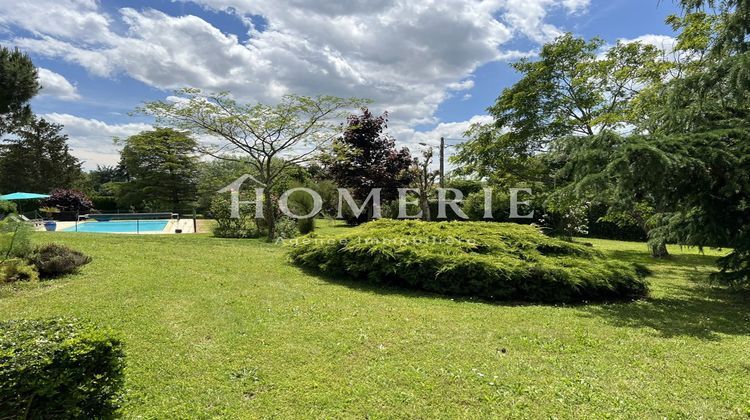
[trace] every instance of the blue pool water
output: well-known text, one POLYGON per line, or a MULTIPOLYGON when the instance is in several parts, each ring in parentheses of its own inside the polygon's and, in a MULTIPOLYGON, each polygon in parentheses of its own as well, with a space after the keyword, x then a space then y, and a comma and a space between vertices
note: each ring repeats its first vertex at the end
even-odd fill
MULTIPOLYGON (((120 220, 118 221, 103 221, 97 222, 91 221, 78 224, 77 232, 102 233, 135 233, 162 232, 169 220, 142 220, 138 221, 128 220, 120 220)), ((73 226, 62 230, 67 232, 76 231, 76 227, 73 226)))

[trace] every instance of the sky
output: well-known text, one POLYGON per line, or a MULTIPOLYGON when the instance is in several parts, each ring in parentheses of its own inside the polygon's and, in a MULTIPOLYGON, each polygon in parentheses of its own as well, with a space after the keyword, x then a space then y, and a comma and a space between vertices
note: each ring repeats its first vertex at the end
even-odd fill
POLYGON ((389 133, 416 152, 420 143, 437 144, 441 136, 449 138, 448 144, 458 142, 471 124, 490 121, 485 109, 493 104, 500 92, 520 78, 508 64, 523 57, 533 58, 540 46, 566 31, 588 38, 600 36, 609 46, 621 41, 641 40, 668 49, 674 35, 663 19, 679 11, 672 0, 257 0, 0 0, 0 44, 28 51, 38 69, 42 91, 31 103, 35 113, 64 126, 73 154, 83 161, 84 168, 116 164, 120 156, 112 138, 123 138, 152 127, 149 118, 130 114, 141 102, 168 98, 176 88, 195 87, 210 91, 229 91, 240 101, 273 103, 287 93, 310 95, 324 94, 371 99, 374 112, 389 111, 389 133))

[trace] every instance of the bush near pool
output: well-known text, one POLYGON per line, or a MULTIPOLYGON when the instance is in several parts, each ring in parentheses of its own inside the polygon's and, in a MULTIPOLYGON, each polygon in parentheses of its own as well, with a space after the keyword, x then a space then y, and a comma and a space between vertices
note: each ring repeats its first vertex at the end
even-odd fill
POLYGON ((51 243, 36 248, 29 257, 30 262, 35 266, 39 274, 43 278, 52 278, 76 272, 82 266, 87 264, 91 261, 90 257, 78 251, 62 245, 51 243))
POLYGON ((446 294, 471 296, 492 300, 540 302, 573 302, 631 300, 647 296, 648 287, 644 278, 648 271, 643 267, 608 260, 599 252, 589 247, 545 236, 536 227, 504 223, 476 222, 436 222, 379 220, 349 230, 345 233, 327 236, 309 235, 290 242, 292 260, 299 265, 319 270, 327 274, 346 275, 354 279, 380 284, 386 284, 446 294))
POLYGON ((120 341, 102 331, 74 320, 49 319, 45 320, 14 320, 0 323, 0 418, 105 418, 113 415, 118 406, 122 382, 123 354, 120 341))

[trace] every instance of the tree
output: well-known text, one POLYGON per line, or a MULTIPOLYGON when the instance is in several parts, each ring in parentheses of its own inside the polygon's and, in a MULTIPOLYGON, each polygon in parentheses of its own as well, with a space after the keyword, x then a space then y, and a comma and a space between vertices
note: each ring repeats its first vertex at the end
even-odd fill
POLYGON ((123 140, 124 147, 121 152, 121 166, 130 177, 130 181, 121 185, 119 192, 121 202, 136 207, 144 205, 153 206, 162 210, 166 207, 173 211, 179 211, 195 202, 198 171, 195 140, 182 132, 167 128, 158 128, 152 131, 145 131, 123 140))
POLYGON ((89 171, 89 178, 94 190, 98 191, 100 186, 113 182, 127 182, 129 177, 125 170, 119 165, 112 166, 104 165, 97 165, 96 169, 89 171))
POLYGON ((85 213, 92 209, 93 205, 90 199, 83 193, 81 191, 69 189, 56 189, 51 193, 49 197, 43 200, 41 204, 44 207, 53 207, 65 212, 70 212, 85 213))
POLYGON ((436 179, 439 175, 439 171, 434 170, 430 170, 433 156, 433 152, 432 148, 427 148, 422 155, 422 159, 416 158, 411 169, 416 186, 419 191, 419 200, 420 206, 424 220, 432 220, 429 201, 429 195, 434 188, 436 179))
MULTIPOLYGON (((558 155, 565 156, 565 163, 556 174, 561 184, 549 196, 547 200, 548 207, 556 207, 566 213, 565 207, 574 208, 576 203, 587 202, 606 205, 607 209, 604 219, 620 225, 636 225, 648 234, 655 226, 653 217, 660 212, 673 207, 671 202, 658 200, 658 193, 653 186, 645 184, 633 184, 625 182, 625 177, 630 175, 643 176, 635 173, 624 162, 615 163, 622 152, 636 136, 624 137, 612 131, 605 131, 596 135, 558 141, 558 155)), ((649 245, 652 257, 663 258, 668 257, 667 238, 652 237, 649 245)), ((640 168, 668 179, 672 179, 661 161, 644 161, 639 164, 640 168)))
MULTIPOLYGON (((210 210, 211 204, 219 190, 223 188, 241 176, 252 171, 248 163, 231 160, 219 159, 214 159, 203 162, 199 162, 198 167, 199 172, 197 189, 198 199, 198 209, 205 211, 210 210)), ((251 173, 254 177, 256 174, 251 173)))
POLYGON ((91 196, 95 196, 99 199, 110 199, 109 202, 113 203, 117 188, 123 183, 128 182, 128 176, 124 169, 118 165, 111 166, 105 165, 97 165, 96 169, 91 170, 84 174, 84 178, 81 183, 83 191, 91 196))
MULTIPOLYGON (((750 149, 750 2, 739 0, 683 0, 684 17, 671 16, 667 21, 679 32, 677 50, 690 52, 695 59, 687 63, 681 75, 665 84, 665 93, 655 108, 657 117, 664 128, 649 144, 652 158, 668 162, 676 176, 669 188, 659 188, 661 199, 675 203, 674 211, 658 215, 659 228, 654 235, 671 238, 680 243, 701 246, 727 246, 734 249, 729 255, 719 260, 720 273, 713 277, 731 284, 750 286, 750 149)), ((636 139, 630 150, 644 150, 643 139, 636 139)), ((643 181, 664 185, 665 181, 652 178, 643 181)), ((622 153, 630 162, 636 157, 633 153, 622 153)))
POLYGON ((41 118, 32 117, 27 124, 14 129, 15 138, 5 139, 0 148, 0 191, 9 192, 15 191, 48 192, 56 188, 71 188, 81 177, 81 163, 69 153, 69 149, 67 144, 68 136, 61 133, 62 125, 51 123, 41 118))
POLYGON ((205 94, 197 89, 184 89, 177 93, 181 100, 174 102, 159 101, 148 103, 139 111, 154 116, 159 124, 219 138, 221 143, 217 145, 200 145, 200 151, 216 158, 244 162, 256 171, 258 179, 264 186, 264 209, 269 241, 275 237, 275 210, 271 191, 286 171, 312 159, 323 144, 329 143, 335 136, 339 127, 335 122, 346 115, 346 110, 360 105, 365 101, 358 99, 347 99, 330 96, 311 97, 286 94, 277 105, 239 103, 231 97, 229 93, 205 94))
POLYGON ((37 71, 28 55, 21 53, 18 49, 12 50, 0 45, 0 135, 10 131, 15 125, 27 122, 31 115, 31 111, 28 103, 38 92, 40 88, 37 71))
POLYGON ((459 147, 453 161, 459 164, 458 174, 474 174, 507 187, 519 182, 549 185, 554 168, 548 168, 540 155, 557 139, 570 136, 590 136, 606 130, 623 129, 634 124, 632 101, 638 94, 641 88, 661 79, 670 66, 668 61, 660 60, 660 53, 655 47, 638 43, 619 43, 602 54, 603 41, 595 38, 589 41, 567 34, 544 46, 537 61, 522 59, 511 66, 523 75, 520 81, 501 93, 496 102, 487 112, 495 118, 492 123, 475 125, 466 133, 470 140, 459 147))
MULTIPOLYGON (((611 210, 611 215, 633 217, 644 207, 630 201, 612 201, 606 183, 595 184, 602 188, 596 191, 586 190, 580 186, 572 187, 582 167, 582 156, 590 158, 589 167, 607 163, 607 156, 586 154, 592 137, 615 130, 637 132, 644 129, 642 92, 660 84, 673 66, 655 47, 638 43, 620 43, 602 53, 603 42, 596 38, 589 41, 567 34, 542 47, 539 61, 522 60, 512 65, 523 75, 520 81, 503 92, 489 111, 495 119, 493 123, 473 126, 468 133, 470 141, 462 145, 454 159, 459 165, 459 173, 478 175, 504 187, 516 187, 520 184, 533 188, 538 197, 545 196, 545 205, 552 214, 564 219, 572 213, 562 208, 573 202, 590 202, 606 204, 611 210), (577 155, 577 166, 572 168, 572 155, 577 155)), ((662 242, 654 248, 654 255, 666 256, 666 245, 662 242)))
POLYGON ((606 183, 620 197, 637 197, 645 192, 660 210, 649 221, 656 227, 650 231, 651 241, 671 241, 685 245, 729 247, 734 251, 718 261, 720 272, 712 276, 733 285, 750 285, 750 137, 750 3, 735 0, 715 1, 682 1, 687 12, 683 17, 671 16, 668 21, 679 31, 677 49, 693 58, 681 66, 678 76, 666 81, 659 87, 660 95, 652 96, 648 109, 659 130, 643 135, 633 135, 605 141, 595 140, 574 158, 580 169, 577 185, 606 183), (607 164, 591 165, 591 155, 607 156, 607 164))
MULTIPOLYGON (((363 107, 359 115, 355 114, 348 116, 346 127, 342 136, 335 140, 331 151, 323 159, 330 175, 338 184, 339 188, 346 188, 350 190, 354 199, 364 202, 373 188, 382 188, 381 199, 390 200, 397 198, 397 189, 408 186, 412 180, 412 174, 409 170, 413 160, 407 147, 397 151, 395 145, 395 139, 384 133, 388 123, 387 112, 377 118, 368 109, 363 107)), ((367 219, 372 218, 372 203, 368 203, 367 219)))

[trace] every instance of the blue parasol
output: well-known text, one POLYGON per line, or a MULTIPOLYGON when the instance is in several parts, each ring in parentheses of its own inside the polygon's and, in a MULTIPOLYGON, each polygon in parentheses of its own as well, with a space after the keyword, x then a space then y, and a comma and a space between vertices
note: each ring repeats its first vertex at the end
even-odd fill
POLYGON ((20 192, 13 193, 0 196, 0 200, 20 200, 39 199, 48 198, 50 195, 32 193, 20 192))

